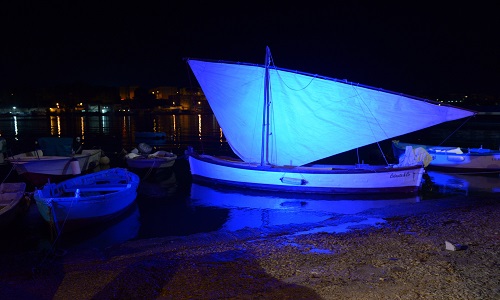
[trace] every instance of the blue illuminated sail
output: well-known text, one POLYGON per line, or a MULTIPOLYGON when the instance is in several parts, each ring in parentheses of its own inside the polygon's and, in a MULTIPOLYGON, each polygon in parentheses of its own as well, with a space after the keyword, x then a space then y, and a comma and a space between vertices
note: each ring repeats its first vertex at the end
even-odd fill
POLYGON ((188 62, 200 85, 215 115, 232 150, 245 162, 261 163, 262 142, 268 140, 268 163, 275 165, 291 165, 300 166, 327 157, 360 147, 442 123, 471 116, 474 112, 418 98, 326 77, 273 67, 269 67, 269 86, 264 85, 267 66, 238 63, 189 59, 188 62), (263 119, 264 111, 265 91, 268 87, 269 94, 269 124, 263 119), (269 129, 267 139, 262 138, 263 127, 269 125, 269 129))

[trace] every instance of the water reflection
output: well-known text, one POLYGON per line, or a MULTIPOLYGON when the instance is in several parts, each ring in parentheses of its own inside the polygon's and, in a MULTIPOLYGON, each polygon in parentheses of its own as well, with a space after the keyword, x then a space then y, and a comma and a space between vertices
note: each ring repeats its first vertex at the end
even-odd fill
POLYGON ((50 116, 50 135, 55 136, 61 136, 61 118, 58 116, 50 116))
POLYGON ((36 139, 43 136, 58 136, 81 137, 87 144, 98 147, 101 139, 108 137, 117 137, 120 141, 120 146, 126 149, 132 149, 136 146, 133 137, 136 131, 165 132, 170 141, 164 147, 170 149, 176 149, 182 152, 190 145, 198 151, 207 151, 211 153, 217 153, 222 149, 223 153, 227 152, 229 148, 219 125, 214 116, 210 114, 206 115, 151 115, 147 114, 134 116, 95 115, 91 114, 80 115, 76 114, 64 114, 60 115, 52 115, 45 117, 21 117, 14 116, 0 118, 0 125, 2 136, 6 138, 9 144, 20 148, 15 152, 24 152, 31 151, 31 148, 25 149, 27 145, 31 146, 36 139))
MULTIPOLYGON (((380 214, 364 214, 370 210, 379 212, 389 206, 396 215, 417 210, 431 211, 437 207, 447 207, 462 200, 468 204, 479 199, 490 199, 500 192, 500 177, 477 176, 428 172, 421 196, 404 199, 339 199, 298 197, 294 198, 215 190, 190 183, 190 173, 182 171, 170 177, 155 177, 150 181, 143 180, 137 202, 138 209, 130 214, 78 235, 61 236, 61 241, 70 240, 79 245, 89 246, 94 243, 105 245, 122 242, 128 239, 138 239, 151 237, 180 236, 225 229, 234 230, 246 227, 257 228, 293 224, 319 223, 330 218, 337 218, 336 231, 358 224, 373 224, 380 221, 380 214), (363 220, 360 215, 366 216, 363 220)), ((136 131, 164 131, 170 139, 165 148, 182 155, 187 146, 194 146, 195 151, 232 156, 232 152, 214 115, 147 115, 127 116, 74 115, 64 114, 59 116, 37 117, 8 116, 0 118, 0 128, 11 152, 15 154, 34 150, 34 141, 40 137, 52 135, 59 136, 82 136, 87 147, 101 147, 116 166, 121 166, 124 162, 118 154, 124 149, 130 150, 137 146, 133 137, 136 131)), ((473 147, 498 148, 499 132, 498 117, 462 128, 448 141, 450 145, 459 144, 473 147)), ((6 245, 27 240, 31 241, 34 235, 45 234, 48 239, 48 230, 35 207, 31 207, 32 213, 12 233, 13 237, 9 243, 0 242, 6 245)), ((448 138, 453 126, 446 126, 442 129, 434 127, 422 132, 416 132, 400 139, 418 141, 424 144, 439 144, 444 138, 448 138)), ((315 230, 327 231, 332 222, 327 221, 324 227, 315 230)), ((186 165, 188 161, 178 160, 174 166, 186 165)), ((350 162, 350 155, 346 155, 345 162, 350 162)), ((391 149, 389 141, 385 149, 391 149)), ((189 170, 187 165, 181 170, 189 170)))
POLYGON ((355 214, 372 209, 394 206, 404 203, 415 203, 420 201, 418 194, 405 198, 397 198, 389 197, 377 199, 368 199, 364 197, 355 198, 347 196, 292 196, 288 197, 281 194, 257 193, 245 193, 241 191, 218 189, 193 183, 191 187, 191 204, 195 207, 210 207, 229 210, 229 216, 222 229, 233 231, 247 227, 256 228, 296 224, 315 223, 324 221, 336 215, 355 214))
POLYGON ((428 178, 438 189, 442 194, 459 194, 468 195, 480 193, 500 193, 500 174, 480 175, 454 174, 437 172, 435 171, 427 171, 428 178))
POLYGON ((140 221, 141 225, 136 239, 155 238, 174 236, 186 236, 199 233, 206 233, 219 230, 224 223, 228 218, 228 209, 218 209, 210 207, 195 207, 191 206, 186 198, 175 197, 163 198, 153 198, 139 194, 138 202, 140 213, 140 221))
POLYGON ((316 228, 312 232, 320 231, 325 232, 343 232, 354 226, 370 226, 385 222, 381 217, 383 213, 375 214, 373 218, 369 216, 370 211, 386 212, 393 214, 410 212, 416 209, 425 210, 432 209, 433 205, 425 205, 441 201, 447 205, 458 205, 463 199, 459 200, 453 197, 460 195, 470 196, 475 194, 482 195, 500 192, 500 176, 480 176, 434 172, 429 172, 421 194, 400 198, 395 198, 387 195, 369 196, 309 196, 305 195, 285 196, 281 194, 274 194, 215 188, 193 183, 191 187, 191 206, 196 207, 208 207, 228 210, 228 218, 221 228, 225 230, 234 231, 246 228, 263 228, 284 225, 318 223, 334 218, 344 218, 344 221, 334 225, 316 228), (365 215, 364 218, 354 220, 344 217, 365 215), (426 195, 424 201, 420 195, 426 195))
POLYGON ((16 137, 19 133, 18 126, 17 116, 14 116, 13 119, 14 127, 14 131, 16 137))
MULTIPOLYGON (((500 192, 500 176, 479 176, 433 172, 428 172, 425 189, 422 194, 404 198, 385 197, 381 196, 376 198, 345 196, 319 196, 274 194, 215 188, 193 183, 179 191, 176 185, 165 185, 164 181, 147 180, 142 187, 134 205, 129 212, 108 222, 70 234, 63 234, 59 240, 61 247, 96 248, 101 249, 130 240, 139 239, 189 235, 220 231, 235 231, 247 228, 268 230, 281 228, 285 226, 304 225, 296 234, 302 234, 318 232, 343 232, 357 228, 377 225, 385 222, 385 218, 392 216, 402 216, 418 212, 426 213, 438 209, 445 209, 462 205, 472 205, 500 192)), ((19 243, 24 240, 30 240, 42 228, 47 229, 40 233, 43 239, 50 240, 49 229, 41 218, 35 206, 31 206, 24 227, 20 226, 12 238, 19 243)))
POLYGON ((87 228, 76 231, 64 236, 61 240, 61 246, 70 245, 79 248, 91 248, 95 247, 103 249, 107 247, 125 242, 134 238, 138 235, 141 226, 139 208, 137 204, 135 203, 122 215, 108 222, 100 224, 87 228))

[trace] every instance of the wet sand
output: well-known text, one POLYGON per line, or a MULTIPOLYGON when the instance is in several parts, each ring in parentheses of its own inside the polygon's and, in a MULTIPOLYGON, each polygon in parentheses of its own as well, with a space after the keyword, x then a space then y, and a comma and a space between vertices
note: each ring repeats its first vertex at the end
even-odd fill
POLYGON ((385 217, 386 222, 374 227, 362 227, 343 233, 319 233, 296 234, 337 221, 331 220, 312 227, 308 225, 287 226, 269 229, 246 229, 235 232, 219 232, 181 237, 161 238, 132 241, 104 249, 58 249, 49 252, 47 245, 39 245, 33 250, 3 255, 1 259, 0 290, 3 299, 247 299, 500 299, 500 225, 500 203, 493 196, 479 203, 470 199, 455 207, 391 214, 385 217), (455 251, 445 249, 445 240, 461 246, 455 251))

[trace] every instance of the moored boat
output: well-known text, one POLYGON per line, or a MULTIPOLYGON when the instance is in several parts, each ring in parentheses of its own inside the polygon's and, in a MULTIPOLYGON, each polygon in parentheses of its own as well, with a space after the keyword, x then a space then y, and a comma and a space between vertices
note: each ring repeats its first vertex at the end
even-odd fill
POLYGON ((18 182, 10 183, 5 182, 0 184, 0 226, 6 226, 15 220, 29 205, 29 198, 26 194, 26 183, 22 182, 18 182))
POLYGON ((174 177, 172 167, 175 163, 177 159, 177 154, 163 150, 159 150, 152 153, 153 149, 149 144, 144 143, 140 143, 137 148, 133 149, 132 152, 126 154, 125 157, 127 168, 139 175, 141 179, 146 180, 146 179, 155 181, 160 180, 164 180, 166 174, 169 177, 174 177))
POLYGON ((36 189, 34 193, 34 199, 42 217, 46 221, 59 232, 66 231, 86 226, 109 219, 121 213, 125 210, 135 201, 137 194, 137 190, 140 180, 136 174, 125 169, 119 168, 112 168, 107 170, 97 172, 85 175, 81 175, 59 183, 47 183, 40 189, 36 189))
POLYGON ((176 160, 178 156, 173 153, 161 150, 160 150, 150 154, 145 154, 129 153, 125 155, 127 166, 132 169, 150 169, 167 168, 172 167, 176 160))
POLYGON ((86 149, 80 150, 77 154, 73 148, 73 138, 44 137, 37 139, 40 149, 7 157, 7 161, 13 165, 17 173, 36 187, 40 187, 49 181, 56 182, 64 180, 83 173, 88 173, 98 166, 102 153, 101 149, 86 149))
POLYGON ((309 193, 415 193, 420 189, 425 162, 407 159, 411 164, 372 166, 362 163, 339 166, 319 165, 315 162, 338 154, 445 122, 472 116, 475 112, 420 98, 323 76, 279 68, 274 65, 269 48, 266 48, 265 65, 236 62, 186 59, 203 91, 227 140, 237 159, 225 159, 188 150, 187 154, 193 180, 262 190, 309 193))
POLYGON ((469 148, 461 147, 439 146, 426 145, 400 142, 399 140, 393 140, 392 145, 394 156, 398 159, 404 152, 408 145, 414 149, 419 148, 423 148, 428 152, 432 159, 429 164, 428 168, 431 169, 456 173, 466 173, 489 174, 500 173, 500 150, 495 150, 483 148, 469 148))

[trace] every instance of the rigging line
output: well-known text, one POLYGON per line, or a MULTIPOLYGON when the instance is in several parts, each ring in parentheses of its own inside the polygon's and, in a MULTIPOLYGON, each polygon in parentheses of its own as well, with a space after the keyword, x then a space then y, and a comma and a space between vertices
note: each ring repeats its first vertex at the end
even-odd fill
MULTIPOLYGON (((380 124, 378 120, 373 114, 369 108, 368 110, 369 112, 375 121, 378 125, 378 126, 383 132, 386 137, 387 137, 387 135, 385 131, 381 125, 380 124)), ((386 164, 389 164, 384 152, 383 152, 379 142, 378 141, 374 142, 376 143, 379 149, 386 164)), ((367 109, 368 107, 359 93, 356 87, 352 85, 351 85, 353 88, 358 97, 364 105, 367 109)), ((375 139, 375 134, 372 127, 373 126, 369 126, 372 133, 372 135, 375 139)), ((364 113, 365 111, 365 110, 362 105, 361 108, 361 109, 364 113)))
MULTIPOLYGON (((298 89, 290 88, 285 81, 281 76, 279 71, 275 64, 271 53, 269 53, 269 67, 275 70, 278 77, 283 84, 289 89, 293 91, 300 91, 306 89, 316 79, 318 75, 316 73, 304 87, 298 89)), ((268 137, 272 136, 275 128, 274 126, 275 122, 270 122, 270 120, 274 120, 274 112, 272 102, 272 93, 269 93, 269 120, 268 129, 269 127, 268 137)), ((276 146, 276 139, 274 138, 270 140, 273 142, 273 152, 271 157, 275 157, 273 161, 277 162, 278 158, 276 146)), ((271 90, 272 83, 269 79, 269 90, 271 90)), ((269 149, 269 142, 268 140, 268 151, 269 149)))
POLYGON ((449 135, 437 146, 440 146, 447 140, 467 122, 475 115, 472 115, 470 116, 464 120, 464 122, 449 135))
POLYGON ((274 60, 272 60, 272 55, 271 57, 271 62, 272 66, 279 78, 281 82, 283 82, 284 85, 291 90, 296 91, 304 90, 305 89, 317 78, 318 78, 318 74, 314 74, 314 77, 311 77, 310 81, 304 87, 297 89, 295 89, 287 85, 287 84, 283 79, 278 71, 278 70, 274 63, 274 60))

